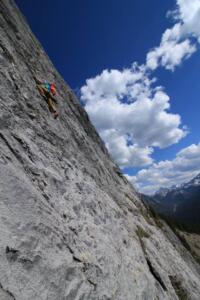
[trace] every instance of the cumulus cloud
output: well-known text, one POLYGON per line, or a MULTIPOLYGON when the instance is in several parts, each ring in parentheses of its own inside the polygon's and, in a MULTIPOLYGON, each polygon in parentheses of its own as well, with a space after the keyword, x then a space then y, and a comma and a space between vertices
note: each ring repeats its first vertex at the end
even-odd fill
POLYGON ((152 70, 154 70, 160 66, 164 67, 170 70, 174 70, 176 66, 180 65, 183 60, 189 58, 197 49, 196 45, 198 40, 200 43, 200 0, 176 0, 177 8, 172 14, 178 22, 171 28, 166 30, 162 36, 160 45, 152 50, 147 54, 146 61, 147 67, 152 70), (195 38, 196 40, 192 39, 195 38))
POLYGON ((141 167, 150 165, 154 162, 151 156, 155 147, 164 148, 180 141, 187 133, 187 127, 181 127, 181 117, 177 114, 173 114, 170 110, 170 99, 162 87, 154 87, 156 79, 152 78, 152 71, 156 69, 160 66, 173 71, 175 67, 181 64, 183 60, 189 58, 197 49, 197 42, 200 41, 200 0, 176 0, 177 8, 172 14, 177 23, 173 27, 166 30, 162 35, 160 45, 147 53, 146 60, 146 64, 139 66, 135 63, 129 68, 121 70, 105 70, 100 74, 87 80, 85 85, 81 89, 81 100, 82 100, 91 120, 105 142, 107 147, 120 167, 141 167))
POLYGON ((168 41, 164 43, 161 44, 160 47, 156 48, 147 54, 147 66, 153 70, 155 70, 159 65, 164 67, 169 70, 174 70, 176 66, 180 65, 183 59, 185 58, 189 58, 196 50, 196 46, 191 44, 189 40, 188 39, 182 42, 178 43, 177 43, 173 41, 168 41))
POLYGON ((181 35, 188 35, 192 34, 198 38, 199 40, 200 34, 200 0, 177 0, 177 4, 178 8, 176 11, 176 18, 180 20, 182 23, 181 35))
POLYGON ((81 88, 82 100, 89 115, 91 120, 102 137, 117 163, 122 167, 140 167, 153 163, 151 156, 154 147, 164 148, 177 142, 187 134, 186 130, 180 127, 181 123, 181 119, 179 115, 170 113, 170 100, 167 94, 163 91, 161 87, 151 88, 155 80, 149 78, 148 74, 145 67, 134 64, 131 69, 120 70, 105 70, 99 75, 86 81, 86 85, 81 88))
POLYGON ((113 157, 121 168, 126 167, 134 166, 137 167, 143 167, 147 165, 150 165, 153 161, 151 157, 153 150, 151 147, 141 147, 135 143, 136 144, 128 144, 128 143, 130 139, 128 135, 129 134, 123 134, 118 131, 115 129, 107 129, 109 130, 104 130, 100 133, 103 139, 106 143, 106 145, 109 151, 112 155, 113 157))
POLYGON ((158 66, 166 67, 165 68, 170 70, 174 70, 176 66, 180 65, 183 60, 184 59, 189 58, 196 50, 196 46, 190 42, 189 38, 182 41, 181 42, 181 31, 182 25, 179 23, 172 28, 166 30, 163 35, 161 41, 160 46, 150 51, 147 55, 146 61, 147 67, 151 69, 151 70, 155 70, 158 66))
POLYGON ((143 169, 138 172, 136 176, 132 176, 126 175, 133 185, 141 192, 147 194, 152 194, 160 188, 163 187, 170 187, 173 185, 178 185, 185 182, 189 181, 199 173, 200 173, 200 143, 198 144, 193 144, 186 148, 185 148, 178 152, 174 160, 159 161, 159 163, 155 163, 147 169, 143 169))

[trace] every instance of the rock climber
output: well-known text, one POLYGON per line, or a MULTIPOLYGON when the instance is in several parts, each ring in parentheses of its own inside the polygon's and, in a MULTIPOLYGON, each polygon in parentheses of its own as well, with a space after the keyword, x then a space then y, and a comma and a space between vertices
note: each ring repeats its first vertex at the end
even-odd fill
POLYGON ((49 110, 53 115, 55 120, 59 115, 57 107, 57 101, 54 97, 56 93, 56 88, 55 84, 51 83, 47 82, 49 81, 44 81, 44 82, 40 80, 34 76, 34 79, 37 85, 37 87, 42 97, 44 98, 48 105, 49 109, 49 110))

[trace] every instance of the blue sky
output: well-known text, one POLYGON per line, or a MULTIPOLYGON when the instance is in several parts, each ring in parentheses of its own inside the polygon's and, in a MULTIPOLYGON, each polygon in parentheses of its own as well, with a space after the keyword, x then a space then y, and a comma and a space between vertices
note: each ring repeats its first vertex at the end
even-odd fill
POLYGON ((165 17, 167 11, 174 6, 174 1, 168 0, 167 3, 161 5, 159 0, 148 1, 122 0, 57 0, 56 5, 54 0, 43 0, 41 5, 41 0, 17 0, 16 2, 27 19, 33 31, 40 41, 57 68, 67 81, 73 88, 80 87, 84 84, 86 79, 94 76, 106 68, 122 68, 130 65, 133 61, 144 62, 145 56, 148 49, 153 47, 159 43, 160 37, 169 22, 165 17))
POLYGON ((42 0, 42 6, 40 0, 17 0, 16 2, 27 19, 29 24, 58 70, 73 89, 80 89, 83 101, 91 119, 107 145, 114 158, 136 187, 141 191, 147 193, 153 192, 161 186, 168 186, 181 183, 188 180, 200 171, 199 118, 200 103, 199 99, 200 91, 199 79, 200 75, 200 54, 198 40, 200 36, 200 27, 198 15, 200 8, 200 0, 190 0, 147 1, 143 0, 83 0, 56 0, 42 0), (176 10, 176 18, 167 17, 167 12, 176 10), (106 116, 101 113, 105 109, 112 114, 106 116), (163 108, 158 111, 159 101, 162 101, 163 108), (139 114, 141 114, 141 120, 135 121, 139 114), (137 61, 137 66, 133 68, 132 63, 137 61), (136 85, 140 92, 135 95, 136 85), (156 82, 151 82, 154 77, 158 78, 156 82), (148 52, 151 59, 146 60, 148 52), (139 79, 135 81, 134 77, 139 75, 139 79), (162 42, 160 41, 168 28, 162 42), (147 97, 148 101, 140 100, 147 97), (148 110, 147 105, 153 106, 148 110), (111 121, 113 114, 116 118, 111 121), (91 80, 86 83, 87 78, 91 80))

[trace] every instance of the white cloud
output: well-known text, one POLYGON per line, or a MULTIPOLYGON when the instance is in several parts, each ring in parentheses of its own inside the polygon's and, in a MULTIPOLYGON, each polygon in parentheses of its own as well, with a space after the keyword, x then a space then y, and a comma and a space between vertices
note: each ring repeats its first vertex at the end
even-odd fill
POLYGON ((175 159, 170 161, 168 160, 153 164, 153 165, 146 169, 143 169, 138 172, 136 176, 126 176, 140 192, 148 194, 152 194, 161 187, 169 187, 173 185, 178 185, 191 179, 199 173, 200 173, 200 143, 198 144, 193 144, 186 148, 185 148, 178 152, 175 159))
MULTIPOLYGON (((146 61, 146 65, 139 66, 135 63, 129 68, 122 70, 105 70, 100 74, 87 80, 85 85, 81 89, 81 98, 89 115, 91 120, 100 134, 117 163, 122 167, 140 167, 150 165, 154 162, 151 156, 155 147, 164 148, 180 141, 187 133, 186 127, 181 127, 181 119, 180 115, 170 112, 170 100, 168 96, 161 87, 152 88, 156 79, 151 78, 151 72, 160 66, 170 70, 174 70, 176 66, 180 65, 184 59, 189 58, 197 49, 197 41, 200 41, 200 0, 176 0, 177 8, 173 15, 177 23, 173 27, 166 30, 162 35, 160 45, 147 53, 146 61)), ((163 179, 159 178, 159 185, 163 179)), ((150 189, 150 185, 146 188, 150 189)))
POLYGON ((146 61, 147 67, 153 70, 160 66, 167 68, 165 69, 173 70, 176 66, 180 65, 183 60, 188 58, 197 50, 196 41, 192 38, 196 38, 199 43, 200 41, 200 0, 176 0, 177 8, 175 12, 172 12, 172 14, 178 22, 171 28, 166 30, 162 36, 160 46, 153 49, 147 55, 146 61))
POLYGON ((101 135, 106 144, 107 147, 109 151, 112 155, 115 160, 122 168, 125 167, 133 166, 138 167, 142 167, 148 165, 150 165, 153 161, 151 157, 150 156, 154 150, 150 147, 141 147, 136 144, 128 144, 129 140, 129 136, 125 134, 123 134, 118 131, 114 129, 109 129, 107 130, 102 130, 101 135))
POLYGON ((186 135, 186 129, 180 128, 181 122, 180 115, 169 113, 170 104, 168 95, 163 91, 161 87, 153 88, 151 86, 155 79, 150 79, 144 66, 138 67, 135 63, 131 69, 120 70, 105 70, 99 75, 86 81, 86 85, 82 87, 81 91, 82 95, 81 99, 85 102, 85 108, 94 124, 116 161, 121 167, 144 166, 152 163, 151 155, 154 147, 164 148, 177 142, 186 135))
POLYGON ((198 38, 200 37, 200 0, 177 0, 177 3, 178 9, 176 13, 177 18, 182 21, 182 35, 187 34, 185 35, 190 35, 192 34, 198 38))
POLYGON ((125 95, 132 95, 132 102, 134 99, 134 93, 136 97, 138 94, 149 95, 149 88, 152 81, 148 77, 144 66, 137 66, 137 64, 133 64, 132 68, 121 70, 123 71, 114 69, 110 70, 103 70, 101 74, 94 77, 86 80, 86 85, 81 88, 82 100, 86 102, 94 101, 95 103, 99 99, 110 97, 117 97, 121 98, 125 95))
POLYGON ((147 55, 146 61, 147 67, 151 69, 151 70, 155 70, 158 66, 162 66, 170 70, 174 70, 175 67, 181 64, 182 60, 190 57, 196 50, 196 46, 191 43, 189 39, 185 39, 184 41, 179 41, 181 38, 181 29, 182 25, 179 23, 172 28, 165 31, 162 37, 160 46, 150 51, 147 55))

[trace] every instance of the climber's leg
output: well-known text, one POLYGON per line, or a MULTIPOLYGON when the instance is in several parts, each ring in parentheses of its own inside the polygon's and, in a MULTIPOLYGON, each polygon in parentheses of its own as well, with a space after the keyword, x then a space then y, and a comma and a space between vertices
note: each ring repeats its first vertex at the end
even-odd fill
POLYGON ((41 84, 37 84, 37 87, 39 91, 40 95, 44 97, 45 96, 45 92, 41 84))
POLYGON ((50 95, 49 96, 47 99, 48 106, 50 111, 54 116, 55 120, 57 118, 59 114, 58 113, 57 108, 54 101, 52 99, 50 95))

